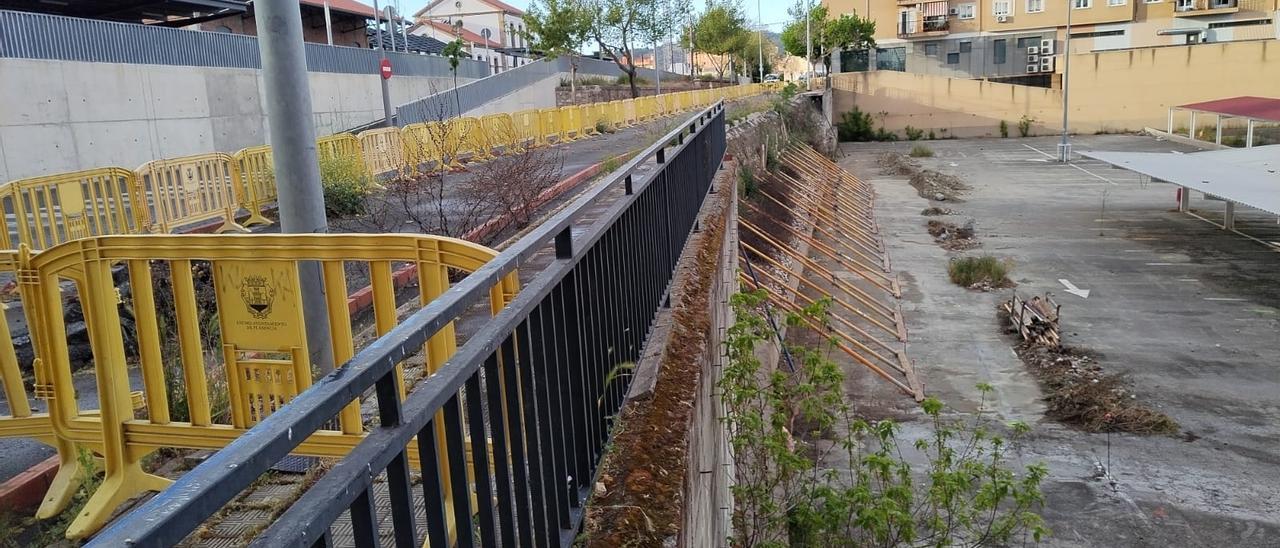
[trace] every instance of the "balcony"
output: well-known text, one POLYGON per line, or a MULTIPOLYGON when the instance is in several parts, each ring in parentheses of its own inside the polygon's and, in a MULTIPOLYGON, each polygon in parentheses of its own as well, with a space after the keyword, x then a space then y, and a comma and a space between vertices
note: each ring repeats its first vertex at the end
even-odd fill
POLYGON ((897 34, 899 38, 919 38, 945 36, 949 33, 949 23, 944 15, 941 17, 933 17, 922 20, 911 21, 911 20, 899 22, 897 34))
POLYGON ((1235 13, 1240 10, 1240 0, 1177 0, 1175 4, 1174 17, 1190 17, 1227 14, 1235 13))

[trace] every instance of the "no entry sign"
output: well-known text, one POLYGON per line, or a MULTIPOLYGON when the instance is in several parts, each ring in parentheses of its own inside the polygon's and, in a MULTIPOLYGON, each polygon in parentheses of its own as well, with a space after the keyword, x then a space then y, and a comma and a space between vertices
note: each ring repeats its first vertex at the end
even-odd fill
POLYGON ((392 68, 391 63, 389 59, 382 59, 380 65, 380 72, 383 79, 390 79, 392 76, 392 68))

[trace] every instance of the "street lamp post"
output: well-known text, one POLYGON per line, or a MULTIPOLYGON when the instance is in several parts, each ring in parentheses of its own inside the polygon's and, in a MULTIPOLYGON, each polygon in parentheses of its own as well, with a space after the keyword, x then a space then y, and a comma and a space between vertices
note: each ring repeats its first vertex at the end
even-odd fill
POLYGON ((806 53, 809 71, 806 80, 806 90, 811 92, 814 69, 812 54, 811 25, 812 19, 811 15, 812 11, 811 0, 806 0, 805 6, 806 10, 804 15, 806 20, 806 53))
POLYGON ((764 75, 763 68, 763 22, 761 5, 760 0, 757 0, 758 20, 759 27, 758 30, 758 56, 759 74, 760 82, 763 83, 764 75))
POLYGON ((1067 163, 1070 158, 1070 144, 1068 140, 1068 123, 1070 48, 1071 30, 1071 18, 1074 0, 1066 0, 1068 9, 1066 27, 1063 49, 1061 55, 1063 59, 1063 76, 1062 80, 1063 96, 1062 130, 1061 141, 1059 145, 1059 160, 1063 163, 1067 163))

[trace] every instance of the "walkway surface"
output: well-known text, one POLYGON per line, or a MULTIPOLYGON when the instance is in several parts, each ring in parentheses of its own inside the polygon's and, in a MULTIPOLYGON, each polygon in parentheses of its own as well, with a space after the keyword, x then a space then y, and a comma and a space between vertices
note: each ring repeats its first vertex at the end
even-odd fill
MULTIPOLYGON (((905 153, 916 143, 845 144, 841 164, 877 188, 876 216, 903 289, 902 309, 909 327, 908 351, 928 393, 963 413, 976 410, 979 381, 994 385, 994 400, 986 405, 999 422, 1022 419, 1035 427, 1014 462, 1046 462, 1051 472, 1043 487, 1051 546, 1280 546, 1280 452, 1279 371, 1274 360, 1280 353, 1280 253, 1177 212, 1173 186, 1141 183, 1135 174, 1086 159, 1069 166, 1052 162, 1055 138, 929 141, 937 156, 920 160, 923 166, 960 177, 974 188, 958 203, 937 203, 921 198, 903 178, 882 175, 875 158, 885 151, 905 153), (1010 260, 1021 295, 1053 292, 1060 303, 1064 343, 1097 351, 1102 368, 1128 376, 1139 398, 1175 419, 1183 427, 1179 436, 1090 435, 1045 418, 1041 390, 1011 349, 1014 340, 1002 335, 995 316, 996 302, 1009 298, 1009 289, 987 293, 960 288, 948 280, 946 266, 951 257, 985 254, 1010 260), (942 219, 961 225, 973 218, 981 246, 965 252, 945 251, 927 234, 922 210, 933 205, 957 211, 942 219), (1087 298, 1065 293, 1061 278, 1091 292, 1087 298), (1097 476, 1098 465, 1109 463, 1115 489, 1097 476)), ((850 399, 864 414, 902 418, 908 436, 926 431, 914 404, 860 371, 853 371, 850 399)), ((1076 149, 1167 152, 1187 149, 1147 137, 1103 135, 1075 137, 1076 149)), ((1243 211, 1240 230, 1274 241, 1279 233, 1273 216, 1243 211)), ((1197 198, 1194 206, 1210 217, 1223 206, 1197 198)))

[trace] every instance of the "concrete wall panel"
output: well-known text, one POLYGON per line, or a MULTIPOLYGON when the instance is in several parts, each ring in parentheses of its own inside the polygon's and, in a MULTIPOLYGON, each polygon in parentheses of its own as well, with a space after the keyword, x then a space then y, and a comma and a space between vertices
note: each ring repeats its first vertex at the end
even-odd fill
POLYGON ((0 126, 31 124, 55 124, 70 121, 66 90, 62 72, 55 62, 13 59, 1 59, 0 65, 0 126))

